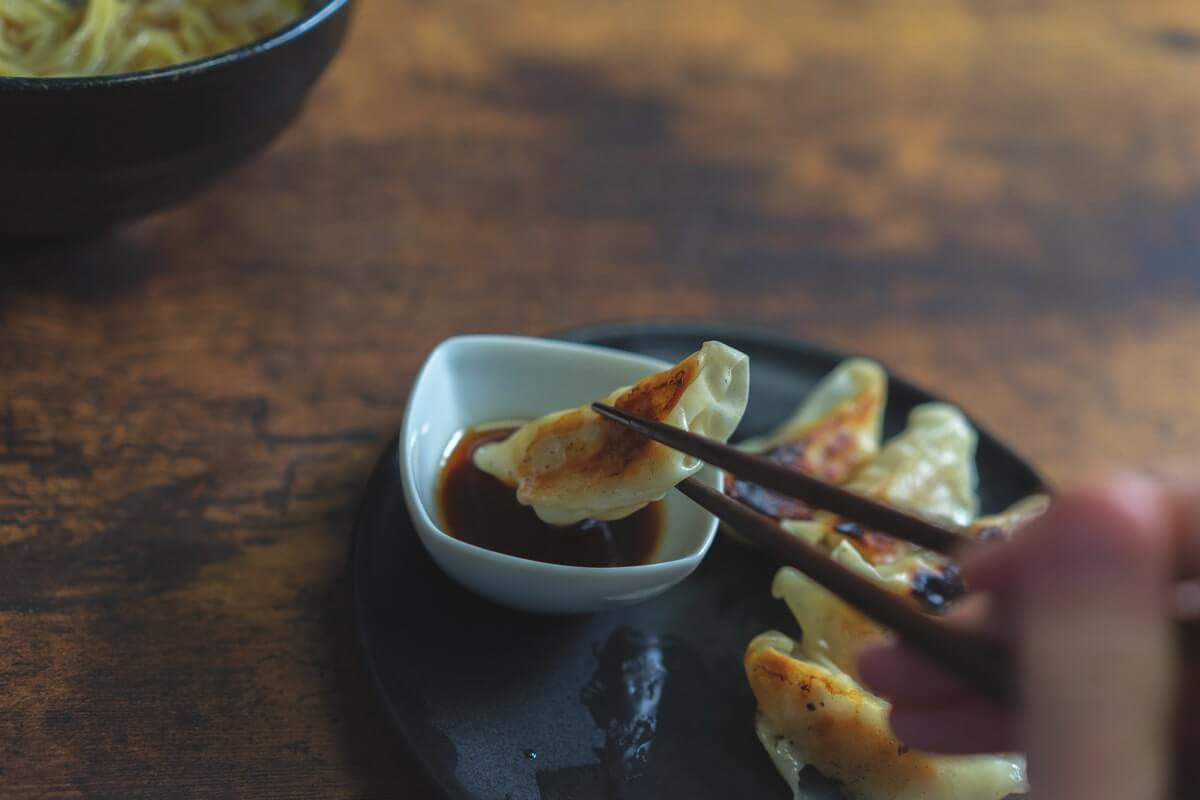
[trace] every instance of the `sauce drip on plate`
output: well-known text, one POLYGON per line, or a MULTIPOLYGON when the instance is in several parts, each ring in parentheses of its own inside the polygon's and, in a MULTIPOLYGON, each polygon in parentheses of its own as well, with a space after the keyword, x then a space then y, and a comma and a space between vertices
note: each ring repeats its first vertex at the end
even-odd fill
POLYGON ((531 508, 520 504, 513 488, 474 466, 473 453, 481 445, 506 439, 514 428, 469 429, 462 436, 442 467, 437 488, 437 502, 443 529, 456 539, 494 551, 532 560, 576 566, 601 567, 633 566, 651 563, 658 550, 665 528, 665 515, 660 503, 653 503, 626 518, 613 521, 584 520, 568 527, 552 526, 542 521, 531 508))

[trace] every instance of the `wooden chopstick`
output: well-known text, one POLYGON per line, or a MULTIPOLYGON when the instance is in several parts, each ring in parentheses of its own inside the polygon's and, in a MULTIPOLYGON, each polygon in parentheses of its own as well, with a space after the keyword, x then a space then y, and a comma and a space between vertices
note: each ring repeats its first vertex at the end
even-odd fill
MULTIPOLYGON (((780 561, 794 567, 877 623, 892 630, 917 651, 941 665, 988 698, 1001 705, 1012 704, 1014 697, 1012 653, 1006 644, 983 633, 956 626, 923 613, 905 599, 830 559, 822 550, 781 528, 775 520, 690 477, 677 485, 680 491, 780 561)), ((964 538, 960 534, 718 442, 596 402, 591 407, 604 416, 660 442, 749 480, 919 545, 945 553, 957 551, 964 538)))
POLYGON ((753 482, 780 493, 804 501, 813 507, 836 513, 871 529, 943 554, 960 556, 973 542, 964 533, 842 488, 761 457, 663 423, 626 412, 601 403, 593 403, 592 407, 597 413, 673 448, 727 471, 741 480, 753 482))
MULTIPOLYGON (((1015 660, 1010 644, 987 634, 962 627, 922 612, 901 597, 832 560, 824 551, 783 529, 770 517, 710 487, 690 476, 677 486, 682 493, 735 529, 743 536, 783 563, 793 566, 864 615, 894 632, 913 649, 950 672, 984 696, 1001 706, 1010 706, 1016 701, 1015 660)), ((1176 610, 1176 628, 1179 645, 1185 653, 1200 654, 1200 618, 1192 611, 1176 610)))
POLYGON ((942 666, 982 694, 1000 705, 1009 705, 1014 701, 1013 658, 1008 646, 999 640, 925 614, 900 596, 835 562, 814 545, 785 531, 771 518, 713 489, 694 478, 687 478, 677 486, 680 491, 783 563, 794 566, 822 586, 877 623, 894 631, 913 649, 942 666))
MULTIPOLYGON (((1000 705, 1010 705, 1016 701, 1015 662, 1011 646, 995 637, 923 613, 906 600, 832 560, 822 550, 783 529, 774 519, 692 478, 686 478, 676 488, 783 563, 792 565, 867 617, 898 634, 910 646, 1000 705)), ((773 490, 843 516, 878 531, 948 555, 960 555, 974 542, 960 532, 832 485, 763 458, 671 426, 598 403, 591 404, 595 412, 659 442, 773 490)), ((1200 652, 1200 621, 1195 608, 1176 608, 1177 631, 1188 652, 1200 652)))

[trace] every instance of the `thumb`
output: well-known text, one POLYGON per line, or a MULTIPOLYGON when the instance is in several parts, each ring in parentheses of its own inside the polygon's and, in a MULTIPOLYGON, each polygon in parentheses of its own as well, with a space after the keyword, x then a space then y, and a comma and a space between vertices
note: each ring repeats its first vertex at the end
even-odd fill
POLYGON ((1034 797, 1061 800, 1117 800, 1165 798, 1168 772, 1168 706, 1173 686, 1173 652, 1166 597, 1170 543, 1171 510, 1161 489, 1140 477, 1124 475, 1097 480, 1058 498, 1049 511, 1025 530, 1031 556, 1021 574, 1016 610, 1022 637, 1023 721, 1034 797))

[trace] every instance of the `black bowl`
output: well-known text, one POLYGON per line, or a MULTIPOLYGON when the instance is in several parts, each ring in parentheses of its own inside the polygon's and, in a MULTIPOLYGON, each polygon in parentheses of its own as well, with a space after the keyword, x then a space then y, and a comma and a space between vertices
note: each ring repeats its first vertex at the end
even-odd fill
POLYGON ((178 202, 266 145, 296 116, 309 90, 339 48, 348 24, 349 0, 312 0, 307 16, 264 39, 209 58, 159 70, 118 75, 74 78, 0 78, 0 235, 27 237, 93 232, 178 202))

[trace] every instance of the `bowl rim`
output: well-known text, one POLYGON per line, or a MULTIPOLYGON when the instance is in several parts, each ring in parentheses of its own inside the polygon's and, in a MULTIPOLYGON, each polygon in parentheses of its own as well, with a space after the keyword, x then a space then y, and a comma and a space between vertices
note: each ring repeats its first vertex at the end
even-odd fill
POLYGON ((291 23, 265 36, 234 48, 199 59, 156 69, 99 75, 46 77, 0 76, 0 91, 23 91, 40 92, 58 90, 79 90, 88 88, 169 83, 196 75, 207 73, 274 49, 302 36, 326 22, 350 4, 350 0, 318 0, 314 7, 291 23))
MULTIPOLYGON (((651 356, 597 345, 559 340, 547 337, 500 334, 459 334, 441 340, 428 354, 414 377, 400 427, 396 452, 403 491, 410 516, 419 535, 423 528, 431 532, 442 545, 471 558, 485 558, 513 568, 534 569, 550 575, 566 576, 575 575, 603 576, 640 575, 673 571, 702 560, 715 541, 720 521, 711 515, 700 546, 677 558, 619 567, 589 567, 545 562, 499 552, 458 539, 443 530, 435 513, 423 502, 411 462, 412 454, 407 444, 411 433, 413 404, 417 389, 436 358, 446 358, 446 351, 474 345, 502 345, 520 348, 555 350, 562 352, 599 351, 596 355, 612 355, 635 361, 669 363, 651 356)), ((713 467, 705 467, 700 473, 712 472, 714 485, 721 480, 721 471, 713 467)), ((668 515, 667 525, 672 524, 668 515)))

